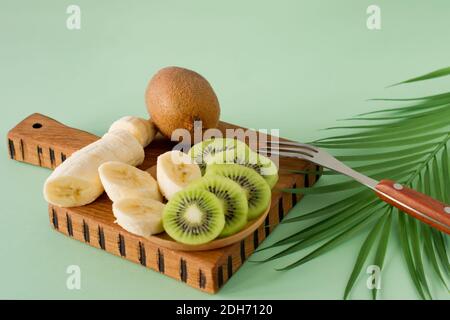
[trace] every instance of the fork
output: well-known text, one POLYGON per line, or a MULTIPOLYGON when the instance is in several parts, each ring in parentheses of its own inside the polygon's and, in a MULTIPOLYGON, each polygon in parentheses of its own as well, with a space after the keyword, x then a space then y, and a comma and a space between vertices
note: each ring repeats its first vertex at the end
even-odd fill
POLYGON ((322 149, 306 144, 289 141, 280 141, 266 141, 271 146, 265 147, 259 147, 260 151, 283 157, 295 158, 309 161, 321 166, 343 174, 350 177, 373 190, 380 199, 419 220, 445 233, 450 234, 450 206, 392 180, 384 179, 380 181, 375 180, 356 171, 346 165, 322 149))

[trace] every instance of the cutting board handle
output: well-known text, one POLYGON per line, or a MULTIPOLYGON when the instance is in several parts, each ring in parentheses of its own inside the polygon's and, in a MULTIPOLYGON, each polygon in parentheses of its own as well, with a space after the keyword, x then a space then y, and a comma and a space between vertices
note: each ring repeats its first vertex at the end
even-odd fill
POLYGON ((12 159, 47 168, 53 169, 74 152, 91 143, 99 139, 97 136, 84 131, 69 127, 53 119, 41 114, 35 113, 26 118, 9 131, 7 135, 9 154, 12 159))

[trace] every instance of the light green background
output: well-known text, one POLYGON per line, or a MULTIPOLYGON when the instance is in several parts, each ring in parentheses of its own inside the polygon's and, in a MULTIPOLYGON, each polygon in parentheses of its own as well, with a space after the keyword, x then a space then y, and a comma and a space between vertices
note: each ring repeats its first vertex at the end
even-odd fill
MULTIPOLYGON (((99 134, 103 133, 112 121, 123 115, 146 115, 143 96, 148 79, 161 67, 175 65, 191 68, 203 74, 213 85, 221 103, 223 120, 255 128, 280 128, 282 136, 305 141, 319 137, 322 133, 317 130, 335 124, 335 120, 363 112, 380 105, 364 101, 370 97, 405 96, 435 93, 448 89, 448 80, 434 80, 428 83, 385 89, 387 85, 436 69, 450 65, 450 2, 446 0, 418 1, 407 0, 287 1, 94 1, 82 0, 46 1, 0 0, 0 131, 3 136, 18 122, 33 112, 39 112, 55 118, 69 125, 99 134), (381 7, 383 29, 372 32, 366 28, 366 7, 374 3, 381 7), (82 12, 81 31, 69 31, 66 27, 66 6, 78 3, 82 12)), ((2 143, 0 162, 0 190, 2 205, 0 216, 0 298, 160 298, 165 299, 230 298, 340 298, 363 237, 359 236, 320 258, 292 271, 281 273, 273 269, 296 258, 260 265, 246 263, 215 296, 200 292, 167 277, 65 237, 50 228, 41 188, 50 171, 8 160, 6 143, 2 143), (78 291, 66 290, 66 267, 73 264, 80 265, 82 273, 82 288, 78 291)), ((398 239, 394 239, 387 255, 386 270, 383 274, 381 298, 417 298, 399 250, 398 239)), ((352 294, 353 298, 370 298, 364 273, 352 294)), ((305 211, 324 198, 310 197, 293 211, 305 211)), ((268 241, 274 241, 294 227, 278 227, 268 241)), ((438 298, 449 298, 431 277, 433 291, 438 298)))

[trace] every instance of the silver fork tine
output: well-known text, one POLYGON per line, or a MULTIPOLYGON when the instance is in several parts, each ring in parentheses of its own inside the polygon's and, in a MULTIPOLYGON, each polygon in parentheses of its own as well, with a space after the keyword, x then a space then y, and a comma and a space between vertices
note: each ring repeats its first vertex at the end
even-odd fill
MULTIPOLYGON (((275 148, 269 147, 264 147, 260 149, 272 154, 277 155, 284 157, 295 158, 309 161, 330 169, 341 173, 351 177, 369 187, 370 188, 374 189, 378 182, 360 173, 355 171, 341 162, 325 151, 321 149, 316 149, 315 152, 311 152, 311 150, 306 150, 302 148, 280 147, 276 146, 275 148)), ((296 143, 295 147, 298 147, 296 143)))
POLYGON ((267 143, 275 145, 284 146, 293 146, 295 147, 307 149, 316 152, 318 152, 318 149, 313 146, 306 144, 291 141, 273 140, 268 140, 267 143))
POLYGON ((300 153, 306 155, 310 157, 314 157, 314 154, 318 153, 320 151, 312 151, 309 149, 296 148, 288 147, 273 147, 275 148, 269 147, 262 147, 258 150, 267 151, 265 152, 279 151, 296 153, 300 153))
POLYGON ((313 159, 310 155, 298 152, 286 152, 275 150, 268 150, 271 154, 280 156, 284 157, 300 159, 309 161, 313 161, 313 159))

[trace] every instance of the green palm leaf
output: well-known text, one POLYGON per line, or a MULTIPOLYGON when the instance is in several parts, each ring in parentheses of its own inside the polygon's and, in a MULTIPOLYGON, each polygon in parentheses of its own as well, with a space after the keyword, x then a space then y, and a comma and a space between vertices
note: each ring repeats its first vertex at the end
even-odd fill
POLYGON ((362 229, 375 220, 380 216, 376 214, 373 214, 368 217, 351 226, 351 227, 346 229, 321 246, 297 261, 277 270, 287 270, 292 269, 301 265, 325 253, 339 245, 358 233, 362 229))
MULTIPOLYGON (((421 163, 421 158, 429 154, 425 152, 418 154, 386 161, 382 161, 369 164, 370 165, 354 166, 352 167, 354 170, 367 173, 369 172, 373 172, 373 174, 382 174, 384 171, 379 171, 380 169, 391 168, 396 168, 401 167, 405 165, 409 168, 411 166, 417 165, 421 163)), ((289 172, 297 174, 308 174, 315 175, 319 174, 326 175, 338 175, 339 173, 332 171, 320 171, 298 170, 289 170, 289 172)))
POLYGON ((439 232, 434 229, 432 231, 432 236, 434 245, 441 263, 447 276, 450 276, 450 264, 445 244, 442 233, 439 232))
POLYGON ((434 185, 434 191, 433 196, 437 199, 443 201, 444 198, 443 189, 441 185, 441 177, 439 173, 439 168, 438 163, 437 156, 435 155, 432 160, 432 169, 434 185))
MULTIPOLYGON (((352 189, 361 189, 365 187, 358 182, 351 180, 349 181, 341 182, 329 185, 312 188, 292 188, 282 189, 283 192, 293 193, 312 194, 321 194, 344 191, 352 189)), ((371 176, 377 179, 381 179, 384 177, 388 177, 395 180, 400 180, 406 175, 414 171, 415 163, 408 163, 408 164, 398 167, 388 169, 377 173, 371 176)))
POLYGON ((363 116, 367 115, 388 113, 389 114, 393 113, 396 114, 407 113, 411 113, 415 112, 419 110, 424 110, 437 107, 446 106, 450 103, 450 94, 446 94, 445 96, 437 99, 429 99, 423 103, 423 101, 412 105, 392 108, 373 111, 362 113, 357 116, 363 116))
POLYGON ((325 238, 334 231, 339 229, 340 227, 344 228, 359 222, 374 212, 377 207, 373 208, 373 210, 366 211, 362 214, 357 214, 358 212, 371 206, 376 203, 375 199, 371 201, 360 201, 352 208, 337 213, 328 219, 323 220, 308 227, 287 237, 282 240, 278 241, 271 245, 260 250, 264 250, 281 246, 283 245, 295 243, 295 245, 288 248, 286 250, 266 259, 267 261, 276 259, 288 253, 294 252, 293 250, 297 251, 306 247, 311 243, 315 243, 322 238, 326 234, 325 238))
MULTIPOLYGON (((383 270, 384 262, 387 250, 390 235, 391 231, 393 212, 392 206, 389 210, 387 220, 384 225, 383 228, 375 255, 374 264, 379 267, 381 272, 383 270)), ((378 291, 375 287, 372 291, 372 296, 375 301, 378 291)))
POLYGON ((424 142, 432 141, 436 139, 441 138, 446 134, 438 131, 438 133, 434 133, 416 137, 410 137, 401 139, 397 139, 389 140, 382 142, 359 142, 343 144, 321 143, 315 144, 319 147, 322 147, 330 149, 348 149, 346 148, 357 149, 361 148, 364 149, 372 148, 389 147, 394 147, 408 145, 416 145, 417 143, 424 142))
POLYGON ((361 271, 366 260, 370 252, 381 229, 389 216, 387 212, 375 225, 369 234, 361 247, 356 261, 352 272, 346 286, 344 294, 344 299, 347 299, 348 296, 361 271))
MULTIPOLYGON (((357 138, 363 138, 367 137, 372 139, 376 139, 377 137, 384 138, 396 138, 400 134, 404 135, 415 134, 419 132, 430 132, 436 129, 442 128, 442 126, 448 123, 448 118, 446 118, 447 112, 443 112, 442 118, 432 122, 426 121, 423 122, 411 127, 406 127, 402 126, 398 127, 392 127, 387 132, 384 128, 380 129, 373 129, 355 133, 328 137, 319 139, 313 142, 313 144, 317 142, 329 142, 338 141, 346 139, 357 138)), ((450 115, 449 111, 447 115, 450 115)))
MULTIPOLYGON (((415 117, 402 119, 395 121, 384 121, 380 123, 376 124, 369 124, 346 126, 338 126, 326 128, 325 130, 351 129, 360 131, 362 130, 371 130, 378 133, 387 132, 385 131, 391 132, 398 131, 396 132, 408 131, 414 128, 418 128, 430 125, 432 123, 443 121, 443 115, 448 114, 449 110, 446 108, 437 113, 431 113, 427 115, 420 117, 415 117)), ((444 125, 449 122, 444 121, 444 125)))
POLYGON ((444 187, 444 197, 442 200, 449 204, 450 201, 450 172, 449 168, 450 164, 448 156, 448 150, 447 145, 445 145, 441 155, 441 161, 442 175, 444 187))
POLYGON ((423 290, 426 295, 426 297, 431 298, 431 294, 429 288, 428 282, 425 273, 422 257, 421 247, 422 247, 420 242, 418 228, 417 224, 417 220, 414 219, 408 216, 407 221, 408 223, 406 227, 407 231, 410 236, 410 249, 412 253, 414 261, 414 265, 417 273, 420 284, 423 290))
POLYGON ((435 272, 438 276, 440 280, 443 285, 447 290, 448 291, 450 290, 447 284, 447 282, 442 272, 437 259, 436 257, 436 253, 432 241, 430 228, 427 226, 423 226, 422 230, 422 234, 424 241, 424 250, 435 272))
POLYGON ((340 160, 345 162, 356 161, 369 161, 378 160, 395 159, 404 156, 409 155, 426 150, 427 151, 435 147, 436 147, 436 143, 426 143, 428 144, 423 144, 416 146, 389 152, 376 152, 369 154, 343 155, 335 157, 340 160))
POLYGON ((426 74, 421 76, 406 80, 396 84, 393 85, 396 85, 410 83, 420 81, 427 80, 440 77, 446 76, 450 74, 450 67, 446 67, 448 68, 443 68, 426 74))
MULTIPOLYGON (((431 272, 435 275, 441 285, 448 290, 448 279, 450 275, 450 265, 445 235, 383 203, 368 189, 351 180, 338 178, 331 170, 320 171, 290 170, 297 174, 322 174, 326 176, 319 185, 309 188, 282 189, 287 192, 321 196, 332 195, 337 199, 332 203, 316 208, 309 212, 287 218, 282 222, 302 226, 307 220, 314 222, 257 251, 275 250, 268 257, 258 260, 261 262, 288 258, 314 246, 312 250, 277 270, 286 270, 298 267, 338 246, 345 241, 363 232, 368 233, 360 248, 344 292, 344 299, 348 297, 370 255, 374 253, 373 263, 382 270, 390 244, 391 232, 397 233, 404 262, 413 283, 420 297, 424 299, 433 299, 430 288, 431 272)), ((312 142, 315 146, 339 151, 337 158, 344 162, 355 163, 353 168, 376 179, 389 178, 414 187, 427 194, 448 203, 450 199, 450 169, 448 145, 450 140, 450 91, 445 93, 413 98, 371 99, 385 103, 401 104, 383 109, 363 113, 349 120, 358 121, 358 125, 345 125, 326 128, 326 132, 333 130, 339 132, 312 142)), ((450 68, 445 68, 401 83, 407 83, 450 75, 450 68)), ((378 289, 372 289, 372 297, 376 300, 378 289)))
POLYGON ((407 231, 406 221, 407 217, 402 212, 398 212, 399 230, 400 240, 403 252, 407 266, 413 282, 420 295, 422 299, 428 299, 424 292, 422 287, 420 281, 414 262, 410 247, 410 242, 409 237, 407 231))
POLYGON ((402 101, 412 101, 425 100, 429 100, 438 99, 446 97, 450 97, 450 92, 446 92, 448 93, 445 93, 433 95, 426 96, 413 98, 373 98, 368 100, 373 101, 393 101, 397 102, 402 101))
POLYGON ((338 214, 340 210, 344 211, 355 205, 355 201, 366 201, 375 196, 368 190, 363 190, 349 196, 339 201, 312 211, 306 214, 297 217, 287 218, 281 221, 284 223, 289 223, 301 221, 310 219, 315 218, 322 217, 325 215, 333 213, 334 214, 338 214))

